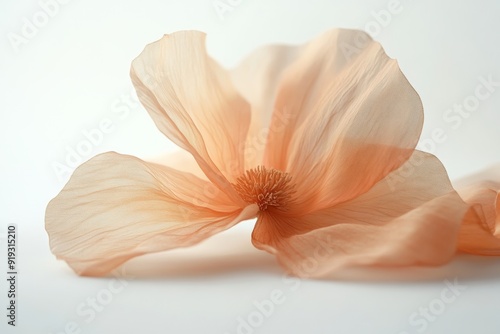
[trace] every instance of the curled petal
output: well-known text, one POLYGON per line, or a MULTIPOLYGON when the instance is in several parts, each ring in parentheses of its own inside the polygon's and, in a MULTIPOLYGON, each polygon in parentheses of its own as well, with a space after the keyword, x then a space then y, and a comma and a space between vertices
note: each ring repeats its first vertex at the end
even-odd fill
POLYGON ((250 106, 237 92, 233 86, 229 74, 207 55, 205 47, 205 34, 194 31, 181 31, 164 37, 158 41, 148 45, 133 62, 131 68, 131 77, 139 98, 152 117, 159 130, 179 146, 192 154, 202 170, 215 185, 229 194, 236 202, 239 198, 230 184, 244 171, 244 146, 250 120, 250 106))
POLYGON ((486 171, 482 172, 463 180, 457 182, 459 194, 470 207, 461 227, 459 237, 459 250, 468 253, 483 255, 500 255, 500 164, 486 171))
POLYGON ((52 252, 59 258, 64 260, 80 275, 98 276, 105 275, 130 258, 144 254, 193 245, 241 221, 255 216, 258 209, 254 205, 242 209, 223 192, 209 182, 198 178, 191 174, 178 171, 171 168, 151 163, 147 163, 137 158, 113 153, 106 153, 95 157, 79 167, 64 188, 49 204, 46 211, 46 229, 48 233, 52 252))
POLYGON ((467 211, 468 207, 452 188, 445 171, 438 159, 431 155, 416 151, 410 160, 364 194, 350 201, 296 218, 280 218, 264 215, 259 218, 253 234, 254 245, 275 254, 281 264, 295 275, 319 277, 327 276, 343 266, 387 266, 436 265, 446 263, 455 254, 460 224, 467 211))
POLYGON ((270 130, 268 146, 265 157, 266 165, 286 171, 297 178, 297 192, 306 200, 296 211, 311 212, 353 199, 367 191, 376 183, 403 164, 411 155, 418 140, 423 121, 422 105, 419 97, 400 70, 396 62, 387 56, 380 45, 363 32, 351 30, 334 30, 319 37, 302 48, 296 60, 283 73, 270 130), (280 115, 276 110, 287 110, 287 116, 280 115), (347 52, 349 47, 356 51, 347 52), (362 47, 357 47, 362 40, 362 47))

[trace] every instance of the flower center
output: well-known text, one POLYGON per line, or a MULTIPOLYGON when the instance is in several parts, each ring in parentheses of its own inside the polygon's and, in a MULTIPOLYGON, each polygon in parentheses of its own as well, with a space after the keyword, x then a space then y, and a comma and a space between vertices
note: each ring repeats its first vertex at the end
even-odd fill
POLYGON ((269 207, 273 207, 285 211, 292 201, 292 196, 295 192, 294 186, 291 182, 292 178, 289 174, 275 169, 268 169, 262 165, 256 168, 248 170, 236 180, 234 187, 245 202, 250 203, 256 203, 261 211, 266 211, 269 207))

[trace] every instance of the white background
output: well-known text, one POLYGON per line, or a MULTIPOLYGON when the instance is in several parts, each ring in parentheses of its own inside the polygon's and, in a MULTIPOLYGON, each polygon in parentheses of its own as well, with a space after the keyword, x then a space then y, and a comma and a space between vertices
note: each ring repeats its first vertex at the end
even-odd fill
POLYGON ((5 233, 9 224, 18 224, 19 251, 18 316, 16 329, 6 325, 7 286, 3 273, 0 286, 0 333, 237 333, 240 320, 251 323, 239 333, 500 333, 500 259, 460 256, 446 267, 357 273, 335 281, 291 280, 284 278, 273 257, 253 249, 250 243, 250 221, 195 248, 150 256, 131 261, 121 270, 122 282, 112 278, 98 279, 77 277, 50 253, 44 227, 45 205, 62 187, 70 174, 55 173, 54 164, 67 165, 68 152, 75 150, 86 140, 83 132, 98 128, 103 119, 113 122, 112 130, 80 158, 84 161, 97 153, 112 150, 146 158, 172 149, 172 145, 156 129, 145 111, 135 102, 129 77, 130 62, 148 43, 158 39, 164 34, 183 29, 196 29, 208 32, 208 51, 225 66, 234 66, 246 54, 258 46, 270 43, 302 43, 333 27, 367 29, 399 63, 403 71, 422 98, 426 119, 420 147, 436 154, 443 162, 453 179, 500 162, 500 86, 496 88, 465 117, 446 111, 472 100, 481 77, 500 82, 500 4, 495 1, 420 1, 402 0, 394 8, 389 0, 369 1, 305 1, 233 0, 232 10, 218 16, 211 0, 156 1, 74 0, 60 5, 44 23, 42 6, 36 1, 3 2, 0 18, 1 176, 0 253, 1 269, 5 273, 5 233), (263 315, 257 305, 270 296, 280 290, 284 297, 263 315), (14 34, 23 39, 23 27, 35 18, 40 26, 18 46, 12 41, 14 34), (445 281, 456 281, 465 288, 453 294, 445 281), (419 312, 430 307, 430 315, 427 319, 419 312), (96 312, 90 305, 92 298, 97 298, 96 312), (390 18, 379 13, 393 8, 390 18), (432 137, 436 131, 441 133, 439 143, 432 137), (444 115, 455 116, 454 121, 446 120, 444 115))

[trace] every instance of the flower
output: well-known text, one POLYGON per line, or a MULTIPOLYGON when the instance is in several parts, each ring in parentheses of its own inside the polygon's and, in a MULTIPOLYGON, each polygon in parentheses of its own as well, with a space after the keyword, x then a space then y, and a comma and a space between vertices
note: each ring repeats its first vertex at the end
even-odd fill
POLYGON ((251 239, 256 247, 274 254, 285 269, 295 275, 321 277, 347 266, 385 266, 436 265, 448 262, 457 251, 500 256, 500 178, 497 174, 488 184, 473 183, 460 197, 451 185, 444 167, 434 155, 415 150, 423 122, 423 108, 419 97, 400 70, 396 61, 387 56, 380 45, 361 31, 337 29, 325 33, 303 46, 270 46, 257 50, 232 71, 226 71, 206 54, 204 33, 194 31, 176 32, 148 45, 132 63, 131 77, 139 98, 161 132, 189 154, 182 155, 181 169, 112 152, 98 155, 77 168, 68 183, 47 206, 46 225, 52 252, 71 266, 77 274, 95 276, 104 275, 131 258, 144 254, 193 245, 244 220, 258 217, 251 239))

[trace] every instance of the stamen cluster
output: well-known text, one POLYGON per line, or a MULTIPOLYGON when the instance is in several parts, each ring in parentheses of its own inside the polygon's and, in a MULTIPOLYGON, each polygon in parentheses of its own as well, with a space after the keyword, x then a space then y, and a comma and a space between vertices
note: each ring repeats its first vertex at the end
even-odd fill
POLYGON ((270 206, 281 210, 286 210, 292 200, 292 196, 295 192, 294 186, 291 182, 292 178, 289 174, 275 169, 268 169, 262 165, 255 168, 248 170, 236 180, 234 187, 245 202, 252 203, 256 203, 261 211, 266 211, 270 206))

